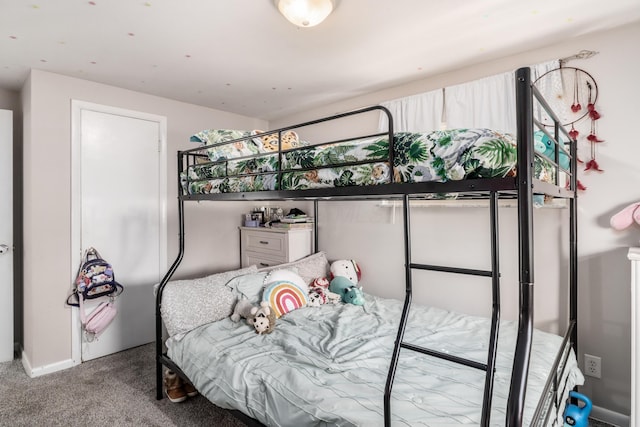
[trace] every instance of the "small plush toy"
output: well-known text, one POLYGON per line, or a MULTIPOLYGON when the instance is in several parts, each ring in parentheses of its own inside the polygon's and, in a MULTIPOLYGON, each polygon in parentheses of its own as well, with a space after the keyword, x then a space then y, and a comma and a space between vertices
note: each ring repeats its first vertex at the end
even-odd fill
POLYGON ((338 277, 344 277, 351 281, 353 285, 357 285, 361 278, 361 271, 357 263, 353 260, 337 260, 332 263, 330 267, 331 279, 338 277))
POLYGON ((332 278, 330 283, 329 290, 334 293, 340 295, 343 302, 358 305, 364 305, 364 300, 362 287, 355 286, 359 283, 361 276, 361 271, 357 263, 353 260, 338 260, 331 263, 330 270, 332 278))
POLYGON ((341 296, 343 302, 352 304, 357 305, 364 305, 364 298, 362 288, 357 286, 345 277, 341 276, 336 276, 330 283, 329 290, 341 296))
POLYGON ((265 301, 260 302, 260 308, 254 307, 251 311, 253 318, 253 324, 258 334, 267 334, 271 333, 275 329, 276 317, 275 313, 270 309, 269 304, 265 301))
POLYGON ((626 207, 619 212, 612 216, 610 220, 610 224, 614 229, 619 231, 627 228, 633 224, 634 222, 640 225, 640 202, 636 202, 626 207))
MULTIPOLYGON (((539 153, 546 155, 550 160, 555 160, 555 144, 545 133, 541 131, 534 132, 534 150, 539 153)), ((570 165, 569 158, 564 152, 560 151, 559 154, 560 161, 558 162, 563 169, 568 170, 570 165)))
POLYGON ((242 298, 236 303, 233 314, 231 316, 231 321, 238 322, 241 318, 245 318, 248 324, 254 327, 257 334, 270 333, 274 330, 276 319, 275 315, 266 302, 262 302, 259 308, 251 304, 246 298, 242 298))
POLYGON ((335 304, 341 300, 341 296, 337 294, 332 292, 328 289, 330 284, 327 278, 323 277, 320 277, 315 279, 309 286, 309 291, 308 306, 317 307, 323 304, 335 304))

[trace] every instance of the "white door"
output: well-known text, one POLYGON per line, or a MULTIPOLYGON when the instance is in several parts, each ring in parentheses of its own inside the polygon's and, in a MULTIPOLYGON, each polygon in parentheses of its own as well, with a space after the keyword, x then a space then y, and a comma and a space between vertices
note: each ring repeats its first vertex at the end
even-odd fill
MULTIPOLYGON (((80 253, 93 246, 113 267, 116 281, 124 286, 124 292, 116 301, 118 312, 116 318, 98 340, 89 342, 82 333, 79 337, 81 344, 81 359, 85 361, 154 341, 155 337, 155 301, 152 287, 159 282, 166 269, 166 157, 165 150, 166 120, 161 117, 74 101, 74 131, 79 126, 79 142, 74 144, 75 172, 74 181, 79 203, 73 203, 80 210, 73 228, 79 228, 78 257, 77 270, 80 253)), ((98 302, 84 305, 88 314, 98 302)))
POLYGON ((8 361, 13 359, 14 347, 13 280, 13 190, 12 186, 13 168, 13 162, 12 147, 13 143, 12 124, 12 111, 0 110, 0 362, 8 361))

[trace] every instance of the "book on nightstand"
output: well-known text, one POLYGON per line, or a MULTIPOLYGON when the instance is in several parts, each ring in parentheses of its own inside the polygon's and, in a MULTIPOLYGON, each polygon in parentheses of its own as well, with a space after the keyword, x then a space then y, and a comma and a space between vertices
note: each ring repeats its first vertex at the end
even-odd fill
POLYGON ((298 229, 313 228, 313 222, 304 222, 292 223, 278 222, 275 222, 271 223, 271 228, 286 229, 298 229))
POLYGON ((309 220, 313 221, 313 219, 308 217, 305 214, 305 216, 285 217, 281 219, 280 220, 281 223, 304 223, 309 222, 309 220))

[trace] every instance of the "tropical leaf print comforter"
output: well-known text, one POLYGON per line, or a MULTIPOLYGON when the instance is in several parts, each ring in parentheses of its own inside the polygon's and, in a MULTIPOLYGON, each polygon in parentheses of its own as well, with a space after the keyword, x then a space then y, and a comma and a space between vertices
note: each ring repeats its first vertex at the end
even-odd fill
POLYGON ((224 160, 211 164, 195 165, 183 175, 183 187, 190 194, 279 190, 298 190, 316 188, 375 185, 393 182, 406 183, 433 181, 441 182, 473 178, 504 177, 514 171, 517 156, 515 140, 509 135, 486 129, 455 129, 425 133, 395 133, 393 144, 393 177, 388 160, 389 148, 388 137, 365 138, 332 144, 311 145, 282 153, 282 178, 278 183, 278 154, 273 153, 251 158, 224 160))

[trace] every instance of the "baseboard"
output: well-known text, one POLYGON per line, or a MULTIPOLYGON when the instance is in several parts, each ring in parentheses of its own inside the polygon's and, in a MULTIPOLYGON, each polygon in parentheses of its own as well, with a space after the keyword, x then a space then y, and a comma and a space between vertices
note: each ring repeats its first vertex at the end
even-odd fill
POLYGON ((593 405, 590 417, 595 419, 601 421, 611 424, 618 427, 630 427, 630 416, 621 414, 604 408, 593 405))
POLYGON ((52 373, 70 368, 77 365, 77 364, 74 360, 70 359, 43 366, 33 368, 27 356, 23 350, 22 354, 21 359, 23 367, 26 373, 29 377, 33 378, 52 373))

